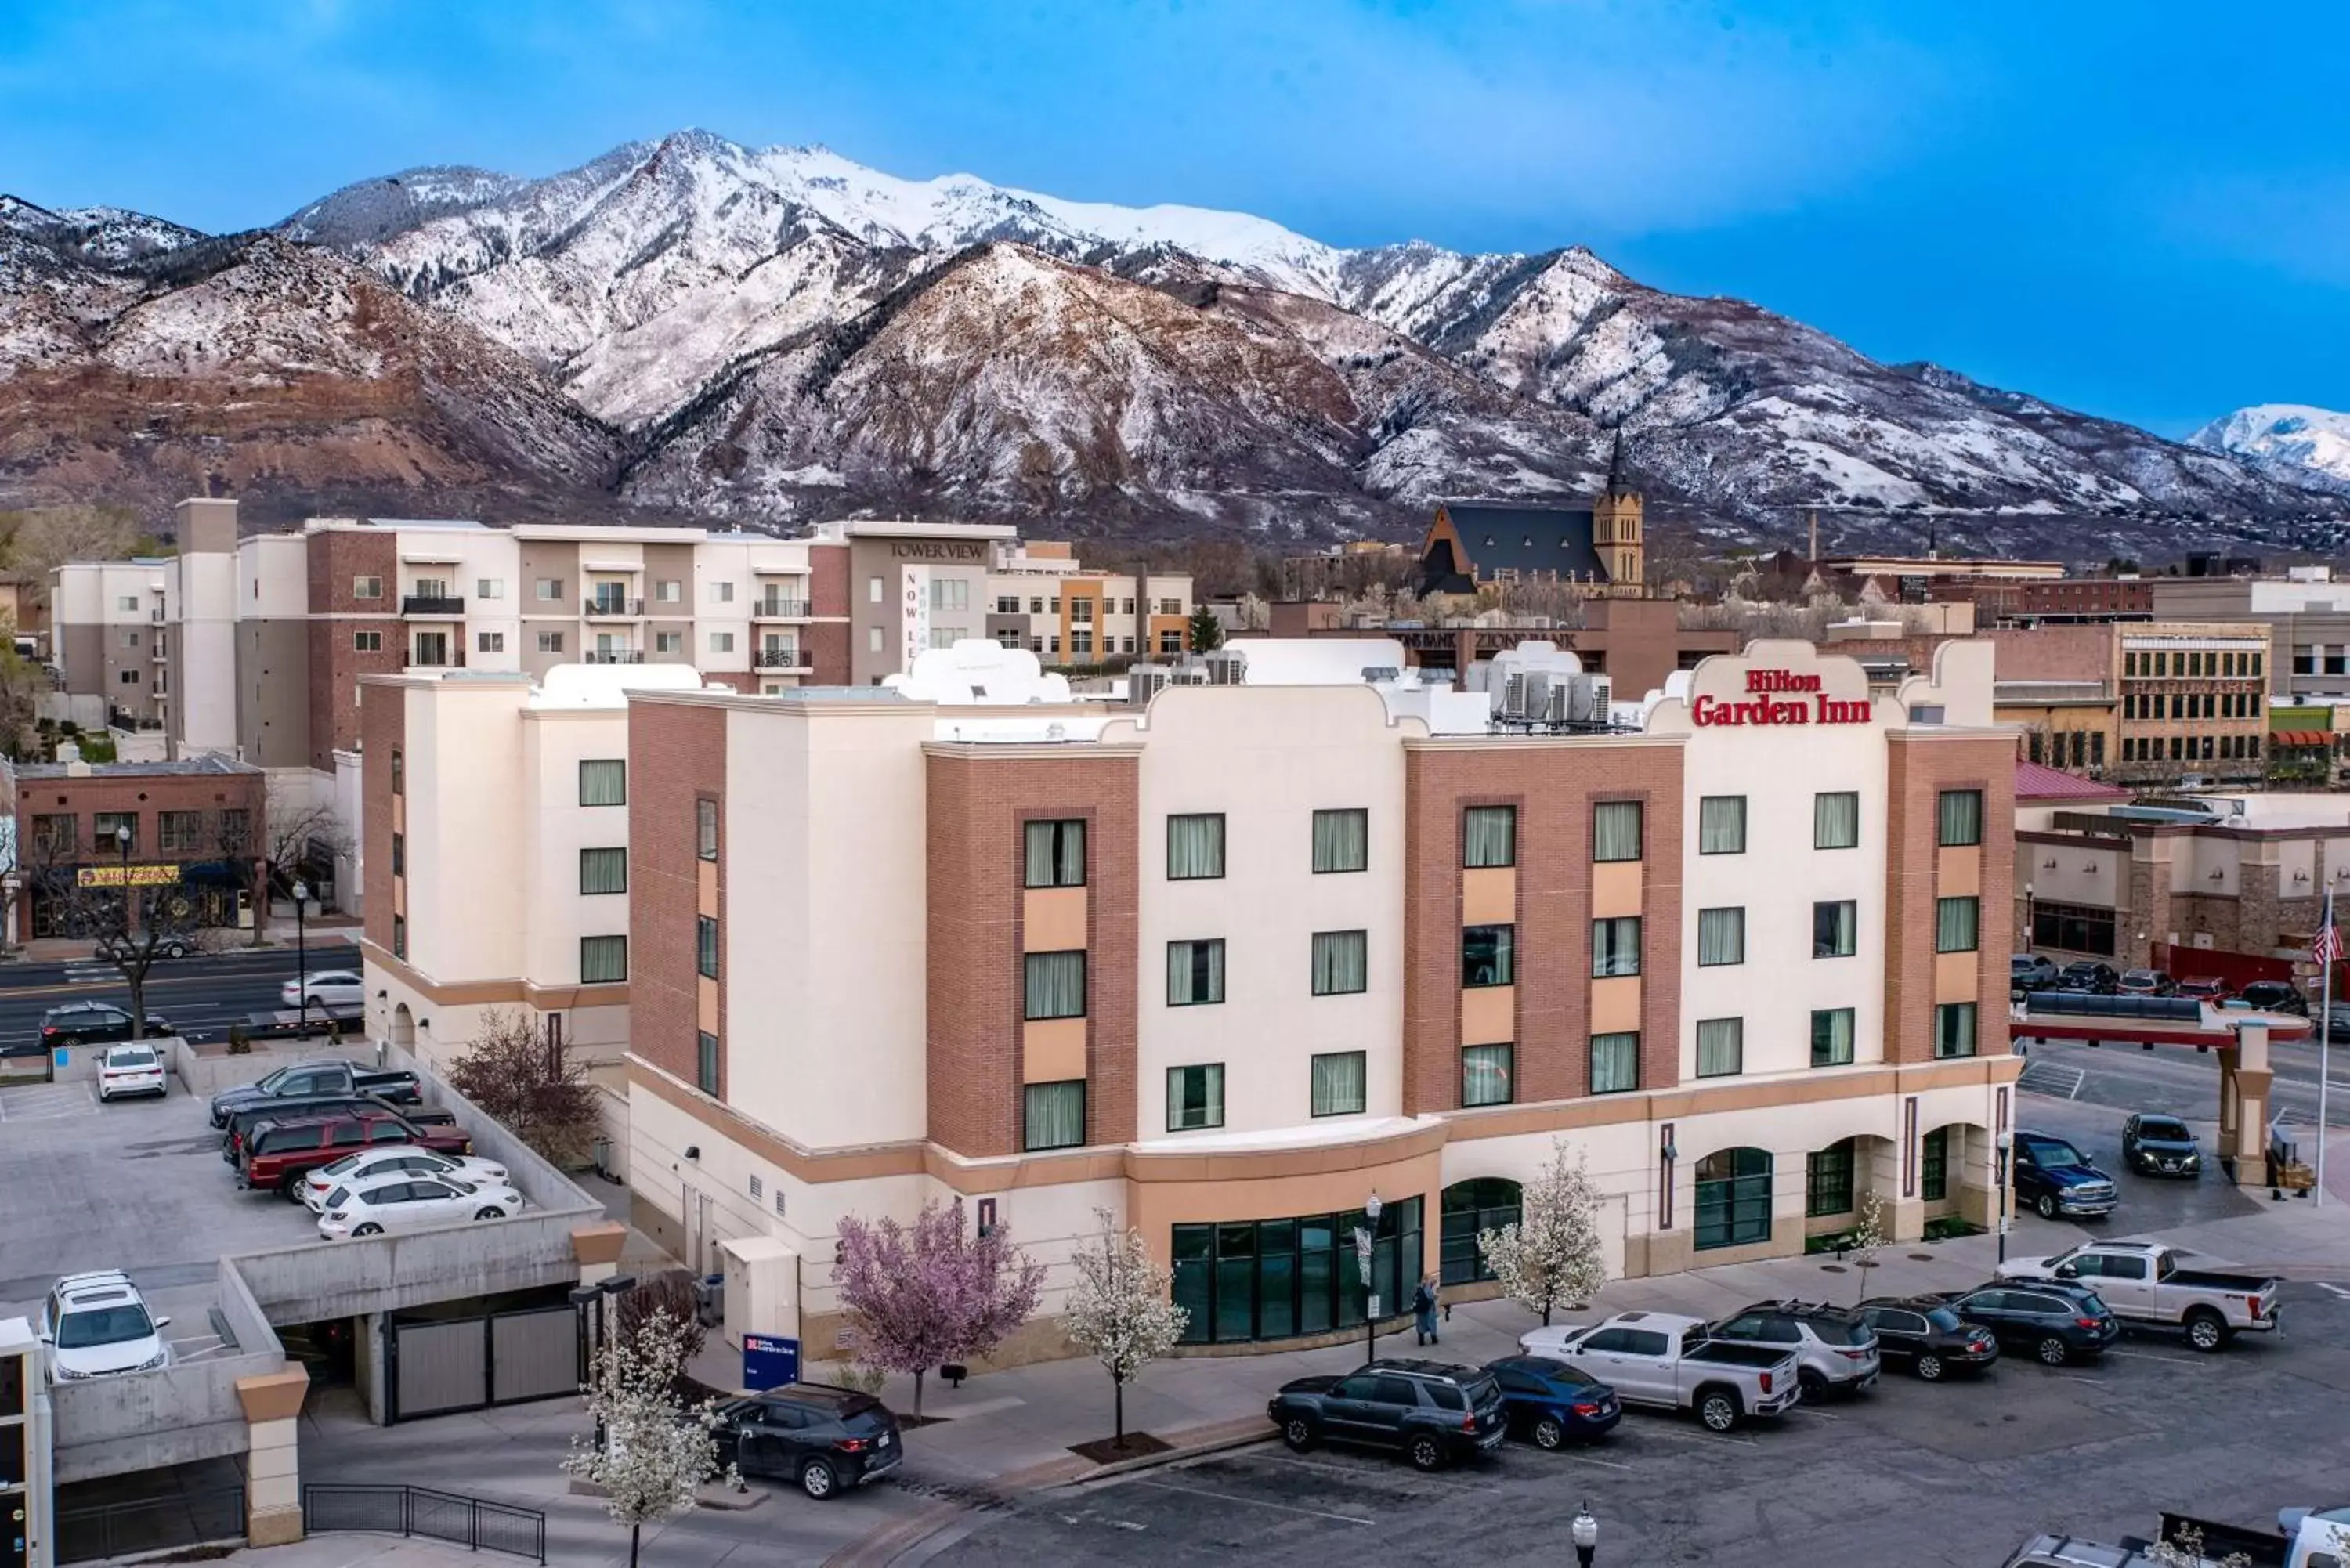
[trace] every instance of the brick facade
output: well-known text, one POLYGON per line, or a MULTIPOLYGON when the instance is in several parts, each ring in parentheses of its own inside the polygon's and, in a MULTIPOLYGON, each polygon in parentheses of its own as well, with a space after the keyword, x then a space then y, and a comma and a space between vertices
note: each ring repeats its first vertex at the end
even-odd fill
MULTIPOLYGON (((629 833, 629 964, 630 1046, 632 1052, 688 1085, 699 1083, 699 977, 696 964, 700 870, 697 843, 696 799, 712 798, 721 802, 720 919, 731 917, 724 904, 724 802, 728 711, 712 705, 639 699, 630 701, 627 787, 629 833)), ((724 1052, 721 1050, 720 1097, 724 1097, 724 1052)), ((724 994, 722 988, 720 1023, 723 1039, 724 994)), ((729 965, 721 961, 721 987, 729 965)))
MULTIPOLYGON (((313 618, 308 624, 309 766, 331 774, 334 751, 351 748, 359 740, 359 683, 365 676, 400 673, 406 665, 405 626, 399 617, 399 576, 396 537, 392 534, 328 528, 307 536, 308 602, 313 618), (353 593, 355 579, 372 576, 380 580, 382 597, 360 600, 353 593), (379 632, 380 647, 363 653, 354 646, 357 632, 379 632)), ((452 658, 462 660, 462 646, 452 650, 452 658)))
MULTIPOLYGON (((25 934, 39 928, 45 875, 66 877, 81 866, 117 867, 124 858, 115 841, 99 841, 94 820, 100 814, 128 815, 136 818, 129 863, 134 866, 224 864, 225 873, 206 884, 224 894, 232 886, 257 898, 266 813, 265 776, 261 771, 152 773, 131 768, 122 773, 102 766, 85 776, 18 775, 16 805, 17 843, 26 874, 19 922, 25 934), (36 826, 40 818, 64 816, 74 818, 73 849, 49 853, 36 826), (193 813, 200 818, 194 835, 164 846, 161 817, 163 813, 193 813), (243 826, 224 813, 244 812, 243 826)), ((224 901, 220 915, 234 921, 234 905, 224 901)), ((72 905, 57 912, 70 916, 72 905)))
POLYGON ((2002 735, 1960 737, 1888 733, 1884 1054, 1889 1064, 1917 1064, 1934 1060, 1937 900, 1942 895, 1939 836, 1940 794, 1947 790, 1981 790, 1982 796, 1978 920, 1975 987, 1968 999, 1977 1001, 1976 1054, 1984 1056, 2005 1054, 2008 1048, 2007 1010, 1997 1003, 2008 994, 2007 956, 2013 951, 2014 773, 2012 741, 2002 735))
POLYGON ((847 545, 813 544, 808 547, 811 622, 803 631, 803 644, 813 670, 810 685, 846 685, 850 683, 849 549, 847 545))

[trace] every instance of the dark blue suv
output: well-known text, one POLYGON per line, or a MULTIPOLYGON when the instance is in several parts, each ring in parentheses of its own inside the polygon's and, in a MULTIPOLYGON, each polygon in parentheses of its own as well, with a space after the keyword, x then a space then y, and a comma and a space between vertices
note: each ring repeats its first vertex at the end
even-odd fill
POLYGON ((1570 1440, 1596 1440, 1616 1426, 1623 1414, 1614 1389, 1607 1384, 1592 1381, 1565 1362, 1543 1356, 1523 1355, 1499 1359, 1485 1366, 1501 1388, 1511 1430, 1528 1436, 1544 1449, 1556 1449, 1570 1440))
POLYGON ((2095 1357, 2120 1334, 2120 1325, 2099 1295, 2078 1284, 2035 1282, 2002 1282, 1944 1298, 1950 1309, 1965 1321, 1988 1328, 2000 1341, 2029 1347, 2042 1364, 2059 1366, 2077 1357, 2095 1357))

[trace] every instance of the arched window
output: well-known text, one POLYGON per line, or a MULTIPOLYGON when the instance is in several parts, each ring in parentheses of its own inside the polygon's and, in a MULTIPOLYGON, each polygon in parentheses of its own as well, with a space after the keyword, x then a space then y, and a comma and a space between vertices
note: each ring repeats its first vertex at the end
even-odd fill
POLYGON ((1856 1143, 1849 1137, 1807 1156, 1806 1215, 1812 1217, 1839 1216, 1853 1211, 1855 1197, 1856 1143))
POLYGON ((1442 1221, 1440 1249, 1440 1281, 1449 1286, 1492 1279, 1475 1241, 1479 1231, 1518 1222, 1521 1216, 1522 1189, 1517 1181, 1497 1177, 1469 1179, 1446 1188, 1442 1194, 1442 1221))
POLYGON ((1769 1241, 1771 1229, 1773 1157, 1766 1151, 1748 1147, 1717 1152, 1699 1161, 1696 1172, 1694 1247, 1700 1250, 1769 1241))

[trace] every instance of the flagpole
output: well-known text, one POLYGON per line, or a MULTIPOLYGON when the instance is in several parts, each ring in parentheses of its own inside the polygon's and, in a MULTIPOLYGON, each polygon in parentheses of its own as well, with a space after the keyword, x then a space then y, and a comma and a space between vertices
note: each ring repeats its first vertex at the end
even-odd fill
POLYGON ((2317 1118, 2314 1203, 2321 1207, 2325 1201, 2325 1173, 2330 1060, 2331 980, 2339 939, 2334 925, 2334 890, 2331 885, 2327 888, 2324 924, 2328 940, 2324 944, 2328 951, 2323 969, 2317 1118))

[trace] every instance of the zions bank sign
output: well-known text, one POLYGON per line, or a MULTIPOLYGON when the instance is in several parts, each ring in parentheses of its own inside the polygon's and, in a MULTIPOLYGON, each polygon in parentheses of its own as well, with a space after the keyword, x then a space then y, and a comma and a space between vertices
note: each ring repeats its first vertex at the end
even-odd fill
POLYGON ((1818 675, 1765 669, 1746 671, 1744 699, 1725 700, 1703 694, 1695 698, 1690 708, 1692 722, 1700 727, 1726 726, 1866 724, 1872 720, 1872 707, 1868 699, 1846 700, 1827 696, 1818 675))

